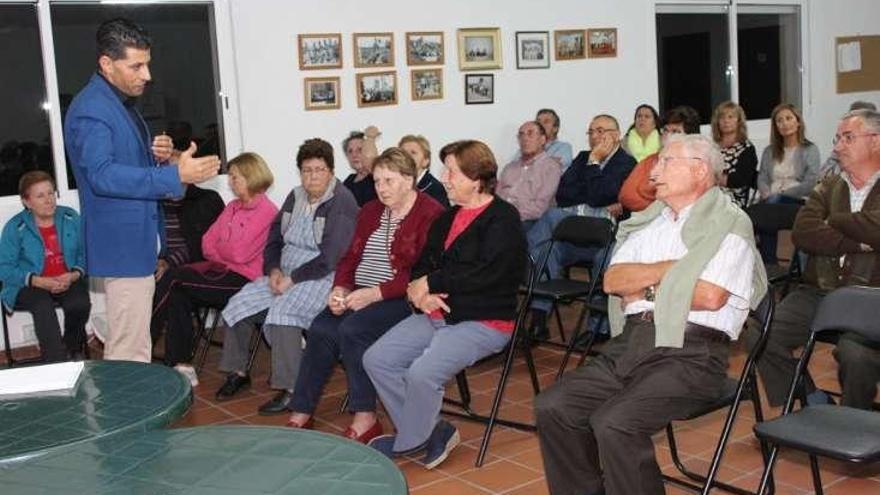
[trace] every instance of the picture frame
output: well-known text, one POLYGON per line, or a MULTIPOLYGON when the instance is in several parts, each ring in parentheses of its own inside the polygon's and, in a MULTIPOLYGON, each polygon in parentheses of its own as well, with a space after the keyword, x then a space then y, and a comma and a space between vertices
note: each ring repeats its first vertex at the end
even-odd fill
POLYGON ((442 68, 430 68, 428 69, 413 69, 411 72, 411 97, 413 101, 435 100, 443 98, 443 72, 442 68))
POLYGON ((357 68, 369 68, 394 67, 394 34, 391 32, 382 32, 380 33, 353 33, 353 50, 354 66, 357 68))
POLYGON ((461 71, 475 70, 502 69, 502 52, 500 28, 460 28, 457 32, 459 67, 461 71))
POLYGON ((406 32, 406 41, 407 65, 413 66, 428 65, 443 65, 445 62, 445 50, 444 33, 441 31, 433 32, 406 32))
POLYGON ((570 30, 554 30, 554 44, 555 60, 560 61, 584 59, 587 57, 586 38, 586 29, 572 29, 570 30))
POLYGON ((464 80, 465 82, 465 104, 471 105, 476 104, 490 104, 494 103, 494 74, 488 73, 481 73, 479 74, 465 74, 464 80))
POLYGON ((398 96, 397 75, 396 71, 390 71, 370 72, 360 73, 356 74, 356 86, 358 107, 370 107, 396 105, 398 102, 398 96))
POLYGON ((588 52, 590 58, 610 58, 617 57, 618 41, 617 32, 617 28, 602 28, 600 29, 588 29, 587 40, 588 38, 588 52))
POLYGON ((306 111, 321 110, 332 110, 341 108, 340 87, 340 77, 309 77, 304 79, 304 99, 306 111))
POLYGON ((544 69, 550 67, 550 40, 548 31, 516 31, 515 36, 517 69, 544 69))
POLYGON ((299 34, 297 42, 298 46, 298 50, 299 66, 300 70, 317 70, 342 68, 343 58, 342 41, 342 37, 340 33, 315 33, 313 34, 299 34))

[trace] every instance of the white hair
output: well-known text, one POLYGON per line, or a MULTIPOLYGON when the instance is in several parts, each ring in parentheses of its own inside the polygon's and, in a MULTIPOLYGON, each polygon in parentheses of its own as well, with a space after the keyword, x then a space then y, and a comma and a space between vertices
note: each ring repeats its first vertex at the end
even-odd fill
POLYGON ((852 118, 860 118, 866 128, 867 128, 872 132, 876 132, 880 133, 880 112, 869 109, 858 109, 847 112, 843 117, 842 120, 846 120, 852 118))
POLYGON ((687 152, 689 156, 700 159, 708 166, 711 173, 712 181, 713 185, 719 183, 722 176, 725 164, 718 145, 708 137, 698 134, 676 134, 668 136, 664 147, 668 147, 673 144, 680 142, 687 152))

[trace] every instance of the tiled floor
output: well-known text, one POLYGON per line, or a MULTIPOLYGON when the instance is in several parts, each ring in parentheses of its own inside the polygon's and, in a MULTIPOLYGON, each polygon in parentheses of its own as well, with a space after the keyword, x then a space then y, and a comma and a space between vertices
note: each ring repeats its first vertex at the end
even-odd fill
MULTIPOLYGON (((483 431, 481 424, 454 419, 464 441, 441 466, 431 471, 423 469, 416 458, 397 462, 407 479, 411 492, 416 495, 451 494, 548 494, 543 475, 542 460, 535 435, 503 427, 495 429, 485 465, 475 469, 474 464, 483 431)), ((195 401, 192 409, 174 425, 178 427, 214 424, 249 424, 282 426, 287 415, 267 417, 257 415, 256 408, 274 394, 267 386, 268 355, 264 347, 259 353, 253 376, 253 386, 234 401, 218 402, 212 397, 224 378, 215 368, 221 351, 212 347, 205 370, 200 375, 201 384, 195 389, 195 401)), ((719 475, 719 479, 750 489, 756 488, 761 472, 761 462, 757 445, 751 432, 754 417, 751 404, 744 402, 719 475)), ((677 441, 684 462, 697 470, 706 470, 725 416, 720 412, 691 422, 676 425, 677 441)), ((870 469, 853 467, 820 459, 825 490, 830 495, 880 494, 880 466, 870 469)), ((501 410, 503 417, 531 422, 533 394, 524 363, 519 357, 508 385, 501 410)), ((345 392, 345 379, 341 370, 337 370, 330 382, 317 412, 316 429, 339 435, 350 421, 349 414, 338 412, 345 392)), ((784 453, 776 467, 777 494, 813 494, 807 458, 799 454, 784 453)), ((488 411, 500 371, 500 363, 493 361, 469 370, 470 384, 476 411, 488 411)), ((836 389, 836 365, 827 346, 818 347, 812 367, 813 375, 820 386, 836 389)), ((559 350, 539 346, 534 351, 542 387, 551 383, 562 354, 559 350)), ((665 436, 659 433, 655 438, 656 455, 664 472, 675 473, 665 436)), ((746 356, 738 345, 731 361, 730 374, 738 374, 746 356)), ((668 485, 667 494, 689 493, 668 485)), ((456 388, 450 386, 447 391, 451 397, 457 396, 456 388)), ((388 430, 391 426, 384 414, 382 419, 388 430)), ((764 413, 774 417, 779 412, 768 410, 764 413)))

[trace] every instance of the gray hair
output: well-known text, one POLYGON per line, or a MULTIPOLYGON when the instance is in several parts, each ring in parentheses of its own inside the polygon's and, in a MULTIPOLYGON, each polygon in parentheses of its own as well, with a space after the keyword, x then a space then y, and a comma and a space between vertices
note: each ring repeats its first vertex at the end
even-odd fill
POLYGON ((842 120, 846 120, 852 118, 860 118, 864 124, 864 126, 874 132, 880 133, 880 112, 868 109, 857 109, 859 110, 854 110, 847 113, 843 116, 842 120))
POLYGON ((712 181, 713 185, 718 183, 722 176, 724 168, 724 161, 718 146, 713 140, 705 136, 698 134, 675 134, 668 136, 664 148, 668 148, 671 144, 681 143, 687 152, 689 156, 702 159, 712 173, 712 181))

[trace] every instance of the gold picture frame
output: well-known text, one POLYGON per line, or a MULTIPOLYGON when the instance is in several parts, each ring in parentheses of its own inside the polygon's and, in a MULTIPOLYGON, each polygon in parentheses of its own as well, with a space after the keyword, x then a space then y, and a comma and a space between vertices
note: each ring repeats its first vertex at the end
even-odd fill
POLYGON ((387 71, 356 73, 356 86, 358 107, 370 107, 396 105, 398 102, 398 97, 397 74, 395 70, 387 71))
POLYGON ((419 101, 443 99, 443 89, 444 85, 443 72, 442 68, 430 68, 428 69, 415 69, 411 70, 411 97, 413 101, 419 101))
POLYGON ((341 108, 340 85, 340 77, 314 77, 312 78, 304 78, 304 102, 306 111, 321 110, 333 110, 341 108))
POLYGON ((503 56, 501 42, 501 33, 500 28, 460 28, 457 32, 459 67, 461 71, 476 70, 501 69, 503 56))
POLYGON ((299 34, 297 40, 298 50, 299 66, 300 70, 318 70, 342 68, 343 61, 342 38, 341 33, 315 33, 313 34, 299 34))
POLYGON ((354 33, 352 37, 354 66, 357 68, 371 68, 394 67, 394 34, 391 32, 376 32, 374 33, 354 33))

